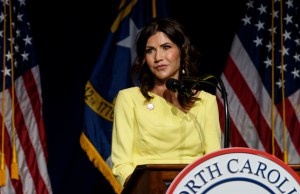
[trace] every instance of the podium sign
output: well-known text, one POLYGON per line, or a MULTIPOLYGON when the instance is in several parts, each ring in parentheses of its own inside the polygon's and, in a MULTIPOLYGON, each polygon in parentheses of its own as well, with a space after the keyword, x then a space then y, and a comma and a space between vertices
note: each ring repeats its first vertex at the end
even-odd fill
POLYGON ((219 151, 208 154, 200 158, 194 162, 186 166, 175 178, 167 190, 166 194, 209 194, 232 193, 236 193, 251 194, 255 193, 264 194, 275 194, 279 193, 296 194, 300 193, 300 178, 292 168, 277 158, 269 154, 262 151, 246 148, 226 148, 219 151))

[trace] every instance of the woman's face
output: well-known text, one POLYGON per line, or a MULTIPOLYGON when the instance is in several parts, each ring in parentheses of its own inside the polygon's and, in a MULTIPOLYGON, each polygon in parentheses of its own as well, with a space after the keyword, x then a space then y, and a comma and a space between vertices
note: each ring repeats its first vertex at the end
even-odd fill
POLYGON ((165 33, 161 32, 156 32, 155 34, 149 37, 147 41, 146 48, 145 60, 156 79, 157 79, 164 82, 169 78, 173 78, 178 79, 179 77, 180 61, 180 51, 177 45, 170 40, 165 33))

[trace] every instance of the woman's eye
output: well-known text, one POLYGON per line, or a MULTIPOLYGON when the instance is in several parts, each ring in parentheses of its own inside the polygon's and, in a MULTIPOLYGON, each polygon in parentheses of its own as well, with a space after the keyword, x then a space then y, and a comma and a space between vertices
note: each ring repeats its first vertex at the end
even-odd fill
POLYGON ((149 54, 155 51, 152 50, 154 49, 146 49, 146 53, 149 54))
POLYGON ((166 49, 172 48, 168 45, 164 45, 163 48, 163 49, 168 50, 166 49))

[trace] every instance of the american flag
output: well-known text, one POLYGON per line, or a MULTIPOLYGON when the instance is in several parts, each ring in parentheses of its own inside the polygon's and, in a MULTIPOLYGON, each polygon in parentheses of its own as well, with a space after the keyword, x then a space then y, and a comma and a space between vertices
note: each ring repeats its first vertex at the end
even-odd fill
MULTIPOLYGON (((235 34, 227 62, 221 77, 223 81, 228 94, 228 101, 230 116, 230 146, 233 147, 239 146, 252 148, 264 151, 274 155, 288 164, 300 164, 300 158, 300 59, 300 19, 299 0, 276 0, 272 1, 266 0, 249 0, 245 6, 245 12, 241 19, 239 31, 235 34)), ((219 97, 221 103, 220 94, 219 97)))
POLYGON ((47 168, 47 149, 44 124, 43 122, 42 109, 41 86, 40 80, 39 67, 35 57, 33 39, 30 32, 30 27, 26 13, 26 5, 24 0, 13 0, 7 1, 3 0, 1 9, 0 20, 1 25, 0 34, 1 46, 0 44, 1 58, 1 78, 2 82, 1 86, 1 106, 0 110, 1 128, 0 139, 1 143, 0 150, 1 155, 0 160, 0 193, 5 194, 51 194, 52 190, 47 168))

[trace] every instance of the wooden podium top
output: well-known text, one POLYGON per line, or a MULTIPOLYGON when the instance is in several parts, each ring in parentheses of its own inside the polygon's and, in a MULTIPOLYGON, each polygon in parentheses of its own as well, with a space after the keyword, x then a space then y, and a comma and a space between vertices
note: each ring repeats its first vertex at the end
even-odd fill
POLYGON ((166 192, 168 187, 180 171, 185 168, 187 164, 149 164, 145 165, 141 165, 137 166, 126 185, 125 186, 122 192, 122 194, 141 194, 139 193, 148 194, 152 193, 151 194, 155 193, 162 194, 166 192))
POLYGON ((300 164, 289 164, 289 165, 298 175, 300 178, 300 164))

